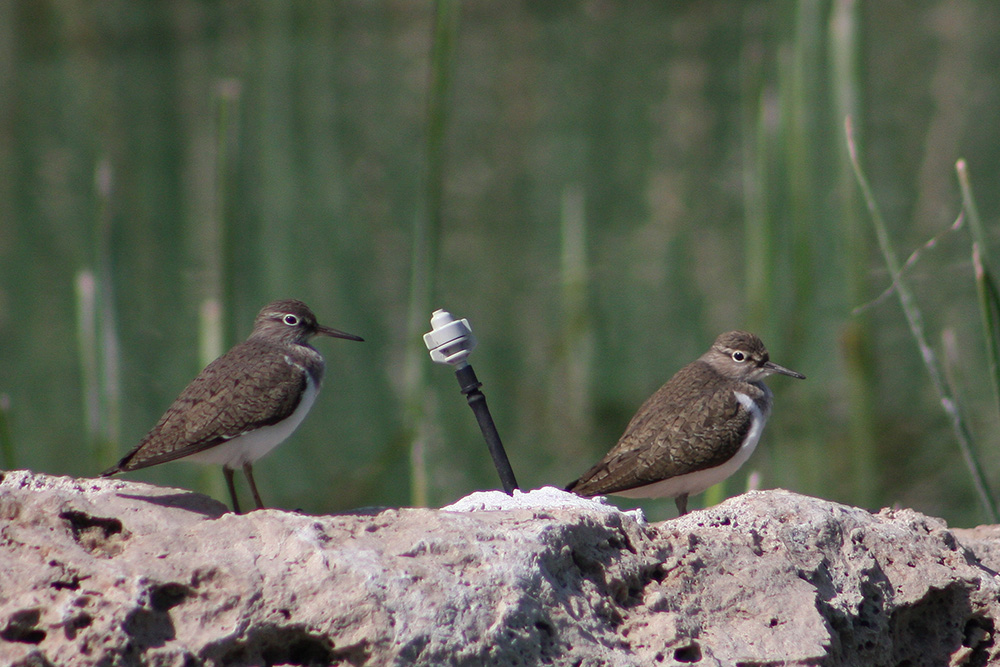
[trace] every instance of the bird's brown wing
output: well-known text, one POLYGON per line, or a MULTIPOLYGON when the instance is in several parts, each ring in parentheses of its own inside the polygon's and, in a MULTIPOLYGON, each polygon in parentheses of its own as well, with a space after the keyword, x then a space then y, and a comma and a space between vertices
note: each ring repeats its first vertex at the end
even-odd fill
POLYGON ((142 468, 177 459, 199 452, 255 429, 282 421, 294 412, 306 385, 306 374, 279 355, 265 354, 249 341, 239 345, 212 363, 187 386, 145 438, 116 465, 104 472, 102 476, 142 468))
POLYGON ((683 474, 718 466, 733 456, 740 446, 751 424, 751 416, 728 386, 707 395, 702 389, 714 373, 706 363, 697 361, 685 367, 646 401, 630 422, 616 446, 600 461, 566 489, 585 496, 619 492, 639 487, 683 474))

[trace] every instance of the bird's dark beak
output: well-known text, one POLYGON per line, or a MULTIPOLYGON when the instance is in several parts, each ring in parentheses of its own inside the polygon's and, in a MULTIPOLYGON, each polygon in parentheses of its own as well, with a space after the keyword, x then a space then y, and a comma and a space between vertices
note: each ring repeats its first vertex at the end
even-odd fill
POLYGON ((773 373, 777 373, 800 379, 806 379, 806 376, 802 374, 769 361, 762 363, 762 367, 773 373))
POLYGON ((322 326, 318 326, 316 330, 316 334, 356 341, 363 342, 364 338, 332 328, 322 326))

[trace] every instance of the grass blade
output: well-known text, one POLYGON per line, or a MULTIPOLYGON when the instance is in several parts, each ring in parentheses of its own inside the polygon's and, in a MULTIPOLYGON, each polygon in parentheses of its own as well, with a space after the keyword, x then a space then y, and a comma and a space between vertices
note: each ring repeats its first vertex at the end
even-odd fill
POLYGON ((993 382, 995 401, 1000 412, 1000 335, 1000 297, 994 280, 983 262, 980 245, 974 241, 972 256, 977 288, 978 298, 983 324, 989 371, 993 382))
POLYGON ((962 197, 963 212, 969 223, 969 227, 973 240, 972 259, 974 268, 978 299, 983 325, 989 372, 992 379, 995 399, 1000 412, 1000 298, 989 258, 988 247, 979 214, 972 191, 966 163, 963 158, 956 162, 956 169, 962 197))
POLYGON ((992 268, 989 250, 978 209, 973 196, 966 163, 964 159, 959 159, 956 163, 956 168, 962 199, 962 205, 974 242, 979 245, 979 253, 985 267, 992 268))
POLYGON ((907 284, 903 279, 899 261, 889 239, 886 226, 860 163, 851 119, 848 115, 845 124, 849 156, 863 198, 866 203, 879 245, 912 335, 916 342, 942 406, 950 422, 964 460, 968 468, 975 488, 990 522, 997 523, 996 504, 983 474, 981 466, 973 450, 971 434, 944 376, 940 363, 926 338, 922 314, 907 284))

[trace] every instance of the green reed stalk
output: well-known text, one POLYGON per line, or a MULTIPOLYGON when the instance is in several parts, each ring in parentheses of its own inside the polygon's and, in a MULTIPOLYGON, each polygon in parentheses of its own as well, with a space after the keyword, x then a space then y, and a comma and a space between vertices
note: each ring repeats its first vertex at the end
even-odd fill
POLYGON ((448 96, 451 80, 451 63, 458 27, 458 3, 453 0, 436 0, 432 42, 425 144, 425 205, 413 218, 413 238, 408 316, 408 337, 404 367, 403 389, 405 438, 410 449, 411 503, 416 506, 426 506, 429 501, 429 487, 427 471, 427 452, 431 429, 428 415, 427 354, 420 335, 427 330, 436 294, 437 259, 439 250, 444 182, 444 147, 448 114, 448 96))
POLYGON ((111 201, 113 189, 113 174, 111 164, 103 159, 97 166, 95 177, 99 208, 97 216, 98 233, 96 266, 98 319, 97 324, 98 343, 100 351, 99 385, 103 420, 100 456, 109 464, 117 459, 121 422, 120 348, 118 336, 112 273, 111 246, 111 201))
POLYGON ((755 121, 747 121, 745 135, 753 138, 752 147, 744 151, 744 191, 745 285, 748 308, 748 320, 756 330, 766 337, 768 332, 765 328, 768 313, 772 312, 775 293, 775 254, 774 241, 776 237, 774 219, 768 208, 768 176, 769 148, 775 139, 768 126, 765 94, 761 93, 755 108, 755 121))
POLYGON ((996 504, 983 474, 981 465, 973 450, 971 433, 962 415, 953 393, 947 383, 941 365, 926 338, 922 314, 907 284, 903 279, 900 264, 889 238, 886 226, 860 163, 851 118, 847 117, 845 123, 848 151, 858 184, 869 212, 880 248, 912 335, 916 342, 944 411, 948 417, 974 486, 989 520, 995 524, 997 520, 996 504))
POLYGON ((121 404, 119 350, 113 297, 110 240, 112 181, 112 170, 108 161, 100 161, 95 170, 95 186, 97 205, 94 221, 93 260, 96 270, 84 269, 77 274, 76 281, 78 349, 82 382, 85 431, 94 466, 100 469, 116 461, 120 432, 121 404))
POLYGON ((10 428, 10 399, 8 394, 0 394, 0 464, 3 470, 13 470, 16 466, 16 461, 14 444, 10 428))
POLYGON ((100 430, 100 407, 98 379, 98 355, 96 337, 96 292, 95 281, 92 271, 86 270, 78 273, 75 286, 77 310, 77 335, 85 431, 88 447, 96 466, 101 468, 106 462, 100 457, 97 444, 100 430))
POLYGON ((977 288, 978 301, 982 318, 989 370, 993 382, 994 396, 999 412, 1000 410, 1000 347, 1000 297, 996 285, 983 260, 980 243, 973 241, 972 258, 977 288))
POLYGON ((998 411, 1000 413, 1000 296, 990 261, 989 248, 972 190, 965 160, 961 159, 955 164, 962 196, 963 210, 973 239, 972 250, 972 257, 987 354, 988 365, 998 411))
MULTIPOLYGON (((201 227, 198 247, 206 278, 202 288, 198 322, 199 346, 199 367, 203 368, 220 356, 236 339, 236 324, 232 317, 226 317, 234 300, 234 288, 236 269, 236 235, 229 233, 227 219, 233 176, 230 165, 237 145, 236 133, 241 92, 240 82, 235 79, 222 79, 215 86, 213 102, 216 110, 214 132, 215 141, 213 178, 204 180, 199 186, 212 189, 205 196, 213 204, 201 227)), ((213 465, 198 469, 196 487, 202 493, 219 499, 229 497, 223 477, 213 465)))
MULTIPOLYGON (((231 191, 235 186, 235 169, 231 166, 237 163, 239 118, 242 90, 240 82, 235 79, 224 79, 218 83, 216 92, 217 98, 215 186, 213 213, 215 227, 213 256, 215 282, 212 286, 212 293, 207 295, 206 300, 217 302, 218 312, 214 313, 219 339, 217 349, 202 347, 203 357, 209 352, 215 352, 209 363, 237 340, 237 325, 231 313, 235 297, 235 287, 237 275, 237 234, 230 232, 231 191)), ((203 316, 204 309, 212 307, 203 303, 203 316)))
POLYGON ((563 442, 560 451, 582 454, 586 451, 583 447, 591 437, 592 431, 590 390, 594 359, 594 332, 589 300, 586 203, 583 186, 571 185, 563 189, 561 207, 560 244, 561 311, 560 340, 558 360, 559 380, 549 391, 554 413, 559 416, 557 438, 563 442))
POLYGON ((989 250, 978 209, 973 195, 966 162, 963 158, 956 161, 956 171, 961 193, 963 210, 974 241, 979 244, 981 257, 986 265, 992 267, 989 250))
MULTIPOLYGON (((223 352, 224 347, 223 338, 223 306, 217 298, 207 298, 200 304, 199 315, 199 362, 201 367, 206 366, 220 356, 223 352)), ((228 497, 228 489, 224 480, 224 476, 220 475, 216 466, 201 466, 198 471, 196 485, 199 492, 219 499, 228 497)))
POLYGON ((116 422, 120 400, 115 383, 109 379, 117 368, 116 360, 104 361, 105 357, 117 354, 116 341, 108 342, 106 317, 101 316, 101 297, 98 282, 93 272, 86 270, 77 273, 76 284, 78 353, 80 366, 85 433, 94 468, 101 469, 108 466, 116 459, 118 442, 116 422))
MULTIPOLYGON (((803 339, 810 319, 808 312, 817 288, 815 271, 816 251, 813 238, 814 230, 821 227, 823 218, 815 203, 817 172, 814 163, 818 145, 818 121, 822 106, 819 100, 825 66, 823 54, 825 48, 821 4, 814 2, 795 3, 795 29, 789 69, 785 76, 782 103, 786 126, 783 156, 786 171, 788 216, 784 231, 791 243, 784 247, 791 260, 791 308, 782 327, 782 334, 786 342, 796 344, 803 339)), ((788 354, 789 345, 782 347, 788 354)))
MULTIPOLYGON (((876 441, 875 386, 876 382, 869 317, 862 312, 846 323, 841 334, 844 353, 849 406, 848 445, 850 449, 848 467, 852 499, 861 506, 871 507, 877 504, 878 472, 876 441)), ((858 113, 861 84, 859 77, 858 0, 836 0, 833 4, 828 26, 828 44, 831 66, 831 83, 837 118, 853 117, 858 113)), ((859 205, 858 193, 846 150, 836 164, 837 201, 841 204, 837 213, 837 229, 843 235, 846 263, 847 304, 863 303, 867 284, 868 262, 868 247, 859 205)))

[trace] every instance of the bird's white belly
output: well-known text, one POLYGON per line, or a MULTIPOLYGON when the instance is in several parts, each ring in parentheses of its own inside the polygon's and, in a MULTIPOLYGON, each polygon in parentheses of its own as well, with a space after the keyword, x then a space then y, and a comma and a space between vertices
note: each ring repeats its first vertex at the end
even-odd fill
POLYGON ((743 443, 734 456, 718 466, 680 475, 643 486, 613 493, 617 495, 633 498, 671 498, 686 494, 693 495, 699 493, 731 476, 745 463, 757 446, 764 426, 769 416, 767 412, 761 410, 751 397, 741 392, 734 392, 737 399, 751 413, 751 426, 743 443))
POLYGON ((315 401, 319 389, 311 377, 307 376, 306 388, 297 407, 290 416, 281 422, 245 433, 204 451, 185 457, 189 460, 202 463, 221 464, 231 469, 237 469, 248 463, 252 463, 264 456, 290 436, 303 420, 315 401))

